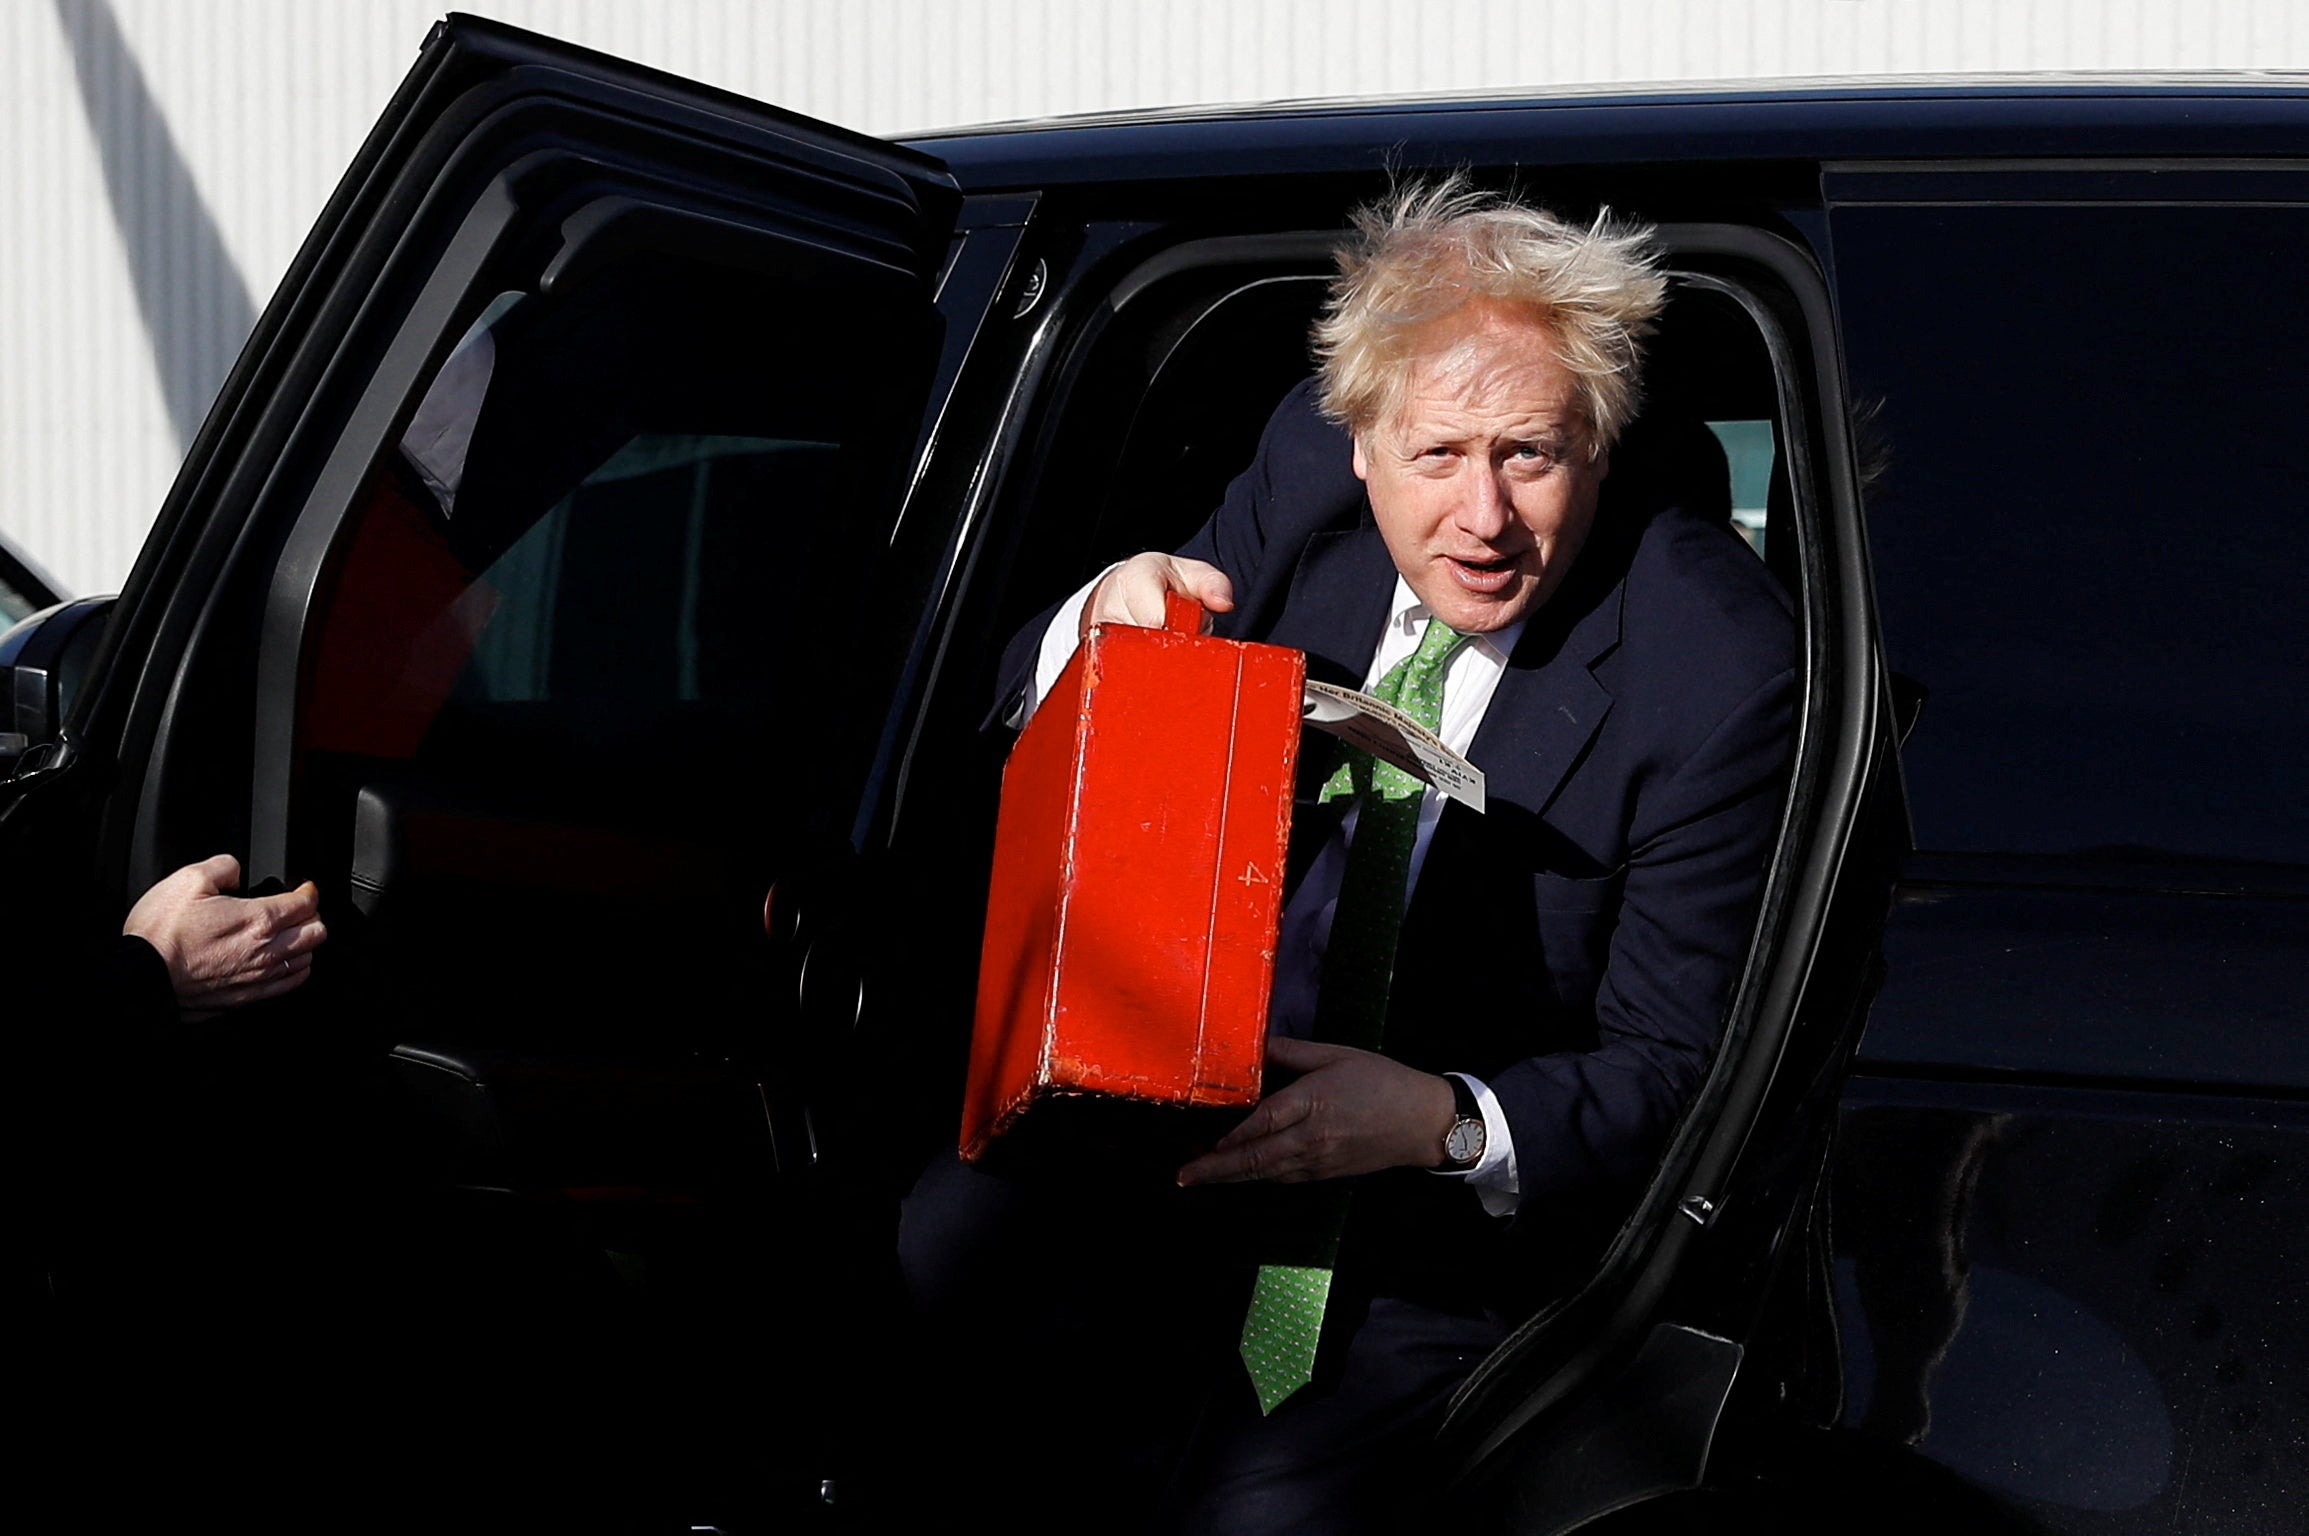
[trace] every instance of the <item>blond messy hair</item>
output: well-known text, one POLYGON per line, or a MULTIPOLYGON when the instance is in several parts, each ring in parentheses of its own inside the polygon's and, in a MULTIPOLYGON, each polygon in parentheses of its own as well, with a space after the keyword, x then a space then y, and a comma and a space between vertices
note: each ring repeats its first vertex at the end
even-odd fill
POLYGON ((1359 433, 1393 415, 1404 402, 1417 334, 1424 325, 1471 302, 1489 301, 1527 311, 1551 330, 1558 362, 1571 374, 1592 457, 1609 448, 1641 405, 1641 348, 1665 302, 1666 286, 1650 227, 1613 221, 1606 210, 1586 229, 1504 195, 1475 189, 1461 173, 1437 182, 1413 182, 1353 214, 1353 234, 1338 254, 1339 273, 1314 333, 1324 414, 1359 433))

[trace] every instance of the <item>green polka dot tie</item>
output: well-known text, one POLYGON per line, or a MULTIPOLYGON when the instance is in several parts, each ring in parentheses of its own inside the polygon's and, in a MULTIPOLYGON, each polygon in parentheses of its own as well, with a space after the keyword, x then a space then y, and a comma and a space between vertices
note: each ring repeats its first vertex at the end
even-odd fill
MULTIPOLYGON (((1326 802, 1352 794, 1358 798, 1356 822, 1331 926, 1318 993, 1315 1035, 1322 1040, 1372 1050, 1381 1042, 1424 784, 1401 769, 1356 750, 1325 785, 1320 798, 1326 802)), ((1311 1379, 1350 1189, 1342 1180, 1311 1189, 1306 1263, 1261 1265, 1244 1323, 1239 1349, 1263 1411, 1267 1414, 1311 1379)), ((1431 731, 1439 730, 1444 678, 1450 657, 1469 638, 1430 618, 1416 651, 1384 675, 1374 693, 1431 731)))

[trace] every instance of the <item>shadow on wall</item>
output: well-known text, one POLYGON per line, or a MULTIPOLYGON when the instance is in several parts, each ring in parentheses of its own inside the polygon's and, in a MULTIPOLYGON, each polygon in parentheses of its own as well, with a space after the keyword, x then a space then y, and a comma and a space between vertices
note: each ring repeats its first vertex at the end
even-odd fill
POLYGON ((188 447, 254 325, 254 303, 107 0, 52 0, 72 59, 82 105, 101 164, 110 206, 153 355, 156 373, 179 450, 188 447))

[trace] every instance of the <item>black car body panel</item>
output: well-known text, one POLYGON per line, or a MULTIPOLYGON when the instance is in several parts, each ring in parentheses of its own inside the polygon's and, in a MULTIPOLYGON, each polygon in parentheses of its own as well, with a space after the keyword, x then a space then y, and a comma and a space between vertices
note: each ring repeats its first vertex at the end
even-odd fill
POLYGON ((1599 91, 1554 101, 1479 99, 1438 103, 1296 107, 1219 113, 1189 111, 1083 122, 1009 124, 997 131, 924 136, 914 142, 941 157, 968 190, 1284 174, 1300 176, 1371 170, 1393 152, 1407 163, 1525 166, 1534 171, 1565 166, 1741 167, 1744 176, 1776 162, 1815 167, 1843 161, 1975 160, 2003 165, 2038 158, 2138 159, 2175 156, 2298 162, 2302 82, 2264 78, 2219 84, 2047 80, 2033 83, 1919 84, 1896 82, 1644 93, 1599 91))
POLYGON ((1803 623, 1807 688, 1792 791, 1749 966, 1710 1080, 1610 1251, 1473 1376, 1441 1431, 1454 1515, 1483 1530, 1712 1529, 1759 1518, 2088 1532, 2293 1530, 2309 1491, 2298 1236, 2309 1223, 2300 625, 2302 449, 2309 84, 2275 81, 1917 83, 1296 108, 1027 125, 887 145, 481 21, 439 29, 292 267, 188 459, 42 770, 5 785, 8 855, 110 912, 175 863, 230 847, 260 875, 317 878, 335 937, 290 1013, 332 1056, 286 1091, 316 1118, 384 1104, 366 1153, 406 1194, 426 1251, 492 1297, 534 1278, 618 1345, 617 1379, 677 1408, 649 1435, 652 1511, 729 1528, 868 1527, 897 1506, 914 1406, 882 1397, 891 1205, 909 1160, 946 1137, 983 899, 1002 742, 981 729, 993 657, 1012 628, 1112 557, 1190 532, 1297 374, 1341 218, 1400 170, 1464 168, 1582 215, 1603 206, 1658 222, 1677 282, 1653 392, 1752 449, 1753 529, 1803 623), (821 633, 845 636, 842 665, 799 686, 775 660, 821 633))

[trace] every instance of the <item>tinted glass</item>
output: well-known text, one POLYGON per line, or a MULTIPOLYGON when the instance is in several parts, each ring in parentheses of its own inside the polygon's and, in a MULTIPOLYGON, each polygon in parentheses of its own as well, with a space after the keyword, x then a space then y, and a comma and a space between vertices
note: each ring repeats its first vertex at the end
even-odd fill
POLYGON ((8 582, 5 575, 0 575, 0 628, 5 628, 37 611, 39 605, 34 597, 19 590, 8 582))
POLYGON ((456 976, 456 1038, 693 1038, 742 1023, 729 1001, 759 994, 744 968, 758 950, 763 897, 802 846, 844 834, 890 697, 888 680, 916 610, 887 573, 886 540, 915 413, 924 318, 830 284, 805 306, 740 274, 650 262, 609 271, 573 296, 507 292, 487 309, 437 375, 341 539, 311 633, 298 727, 302 834, 323 869, 341 857, 370 919, 360 947, 380 960, 379 986, 439 1032, 441 982, 456 976))
POLYGON ((1904 755, 1918 844, 1925 849, 2309 862, 2309 796, 2302 791, 2309 647, 2300 594, 2309 589, 2309 432, 2309 286, 2300 278, 2309 213, 2295 206, 1844 206, 1832 218, 1851 384, 1886 459, 1868 509, 1890 663, 1930 693, 1904 755))
POLYGON ((1731 517, 1743 536, 1760 556, 1765 554, 1769 506, 1769 492, 1776 456, 1774 425, 1767 420, 1712 420, 1706 423, 1725 451, 1729 474, 1732 504, 1731 517))
POLYGON ((0 629, 4 629, 18 621, 60 600, 60 595, 53 592, 42 578, 23 564, 4 540, 0 540, 0 629))

